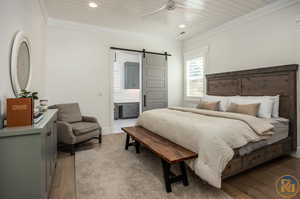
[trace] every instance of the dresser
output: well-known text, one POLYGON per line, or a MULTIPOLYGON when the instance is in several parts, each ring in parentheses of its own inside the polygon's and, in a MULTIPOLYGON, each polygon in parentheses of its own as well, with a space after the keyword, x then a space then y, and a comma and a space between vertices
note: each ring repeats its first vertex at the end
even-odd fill
POLYGON ((36 125, 22 127, 6 128, 0 130, 0 199, 47 199, 50 192, 51 185, 56 166, 57 150, 57 132, 56 128, 57 112, 56 108, 48 111, 44 114, 44 118, 36 125))

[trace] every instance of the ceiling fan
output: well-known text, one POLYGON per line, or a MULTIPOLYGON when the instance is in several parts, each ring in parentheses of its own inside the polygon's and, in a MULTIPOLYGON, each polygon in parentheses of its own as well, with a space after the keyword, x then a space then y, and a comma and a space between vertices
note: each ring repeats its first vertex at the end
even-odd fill
POLYGON ((142 16, 144 17, 148 16, 153 15, 160 12, 165 10, 168 11, 172 11, 176 9, 181 9, 190 11, 195 12, 199 11, 198 12, 198 14, 201 9, 202 8, 193 8, 189 7, 184 4, 177 2, 174 0, 168 0, 163 6, 151 12, 144 15, 142 16))

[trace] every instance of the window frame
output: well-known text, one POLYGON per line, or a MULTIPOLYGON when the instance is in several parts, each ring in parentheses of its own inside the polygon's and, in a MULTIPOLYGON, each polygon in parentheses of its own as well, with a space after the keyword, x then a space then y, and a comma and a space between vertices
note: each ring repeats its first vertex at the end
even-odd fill
POLYGON ((199 98, 203 96, 201 96, 193 97, 187 96, 187 80, 188 82, 187 75, 187 61, 190 60, 201 57, 203 57, 204 61, 203 72, 204 77, 203 78, 203 95, 206 93, 206 79, 205 74, 206 76, 206 71, 208 64, 207 57, 208 51, 208 47, 204 47, 202 48, 184 53, 184 60, 183 58, 184 64, 184 101, 199 101, 199 98))

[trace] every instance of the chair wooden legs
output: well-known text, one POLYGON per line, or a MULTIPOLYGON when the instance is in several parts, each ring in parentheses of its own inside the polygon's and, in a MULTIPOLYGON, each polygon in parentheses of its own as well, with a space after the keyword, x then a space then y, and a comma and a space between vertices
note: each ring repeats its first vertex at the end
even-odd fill
POLYGON ((98 138, 98 142, 101 143, 102 143, 102 134, 100 133, 98 138))
POLYGON ((71 144, 73 145, 70 145, 70 152, 71 156, 74 155, 75 155, 75 144, 71 144))
POLYGON ((76 146, 78 146, 83 143, 87 142, 93 139, 97 139, 99 143, 102 143, 102 134, 98 134, 100 135, 97 137, 93 137, 87 140, 83 141, 79 143, 73 144, 61 144, 63 145, 59 147, 58 145, 58 149, 59 148, 63 151, 65 151, 71 154, 72 155, 74 155, 76 151, 76 146))

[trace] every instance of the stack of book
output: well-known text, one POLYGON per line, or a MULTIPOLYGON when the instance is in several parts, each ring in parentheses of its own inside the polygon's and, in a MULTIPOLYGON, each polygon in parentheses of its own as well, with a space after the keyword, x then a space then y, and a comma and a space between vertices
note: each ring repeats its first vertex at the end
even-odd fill
POLYGON ((43 118, 44 117, 43 113, 38 111, 39 112, 36 112, 34 113, 33 122, 35 124, 39 123, 43 118))

